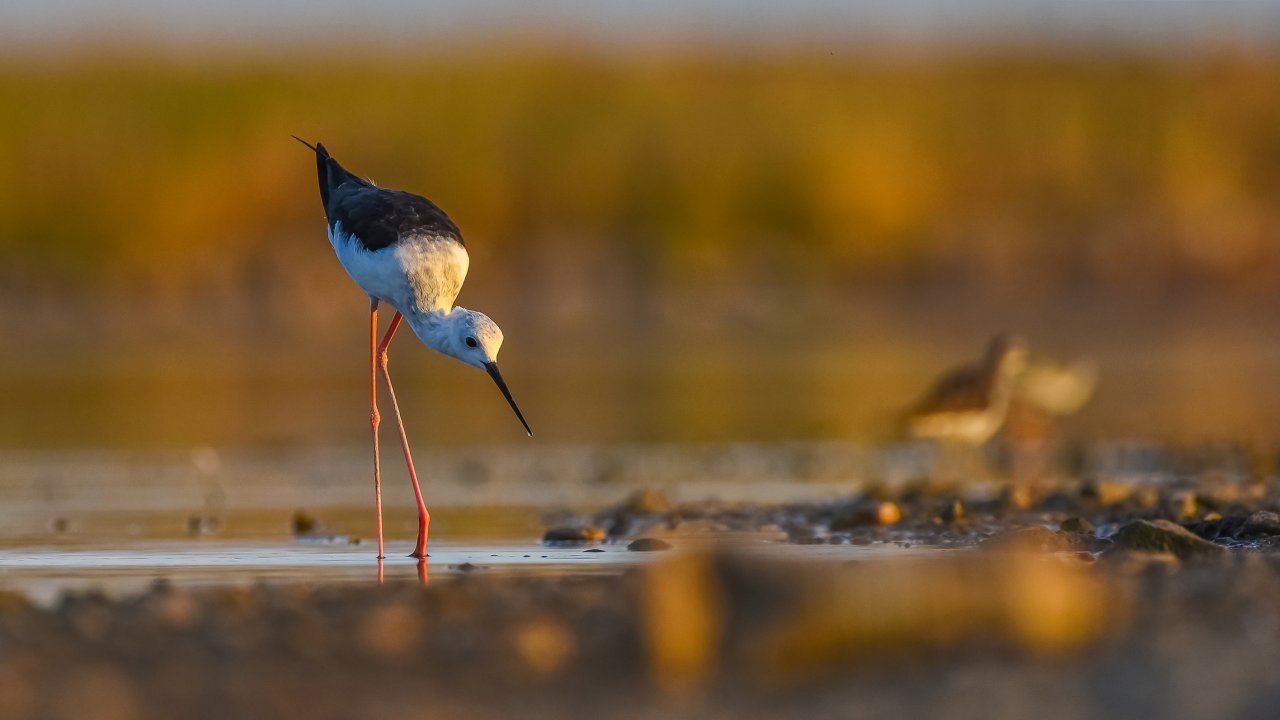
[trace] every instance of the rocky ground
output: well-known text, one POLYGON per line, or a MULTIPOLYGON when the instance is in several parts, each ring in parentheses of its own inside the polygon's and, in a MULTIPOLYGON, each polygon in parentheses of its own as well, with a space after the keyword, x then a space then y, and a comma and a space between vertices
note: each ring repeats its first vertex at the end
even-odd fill
POLYGON ((1032 492, 962 492, 933 486, 866 492, 839 503, 785 506, 673 505, 656 493, 639 493, 618 506, 557 529, 673 550, 615 576, 517 577, 472 573, 419 585, 312 587, 296 585, 193 591, 161 585, 128 600, 74 594, 53 607, 35 607, 19 595, 0 596, 0 718, 144 718, 669 717, 1204 718, 1280 716, 1280 533, 1274 483, 1258 481, 1187 486, 1089 482, 1032 492), (833 562, 783 561, 726 539, 745 537, 802 543, 923 544, 955 551, 833 562))
POLYGON ((1079 481, 1032 487, 981 485, 968 487, 927 482, 903 485, 893 491, 873 486, 838 502, 771 505, 704 503, 673 504, 660 492, 645 490, 634 493, 622 503, 588 516, 565 516, 543 537, 546 542, 583 542, 613 540, 749 537, 803 544, 896 544, 954 548, 984 545, 998 546, 1013 542, 1050 549, 1103 553, 1130 550, 1167 552, 1181 558, 1201 553, 1216 554, 1231 550, 1269 551, 1280 546, 1280 483, 1273 479, 1211 478, 1178 481, 1138 482, 1118 480, 1079 481))

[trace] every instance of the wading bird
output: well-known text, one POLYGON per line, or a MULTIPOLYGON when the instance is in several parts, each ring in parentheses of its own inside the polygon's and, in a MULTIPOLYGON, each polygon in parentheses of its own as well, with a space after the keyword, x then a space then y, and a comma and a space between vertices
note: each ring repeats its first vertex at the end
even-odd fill
POLYGON ((982 360, 974 365, 958 368, 944 375, 910 413, 907 430, 915 437, 957 442, 965 445, 978 446, 990 439, 1004 422, 1016 381, 1026 367, 1028 351, 1025 340, 1016 335, 999 335, 991 341, 982 360))
POLYGON ((975 364, 955 369, 942 377, 908 415, 907 428, 909 434, 917 438, 928 438, 941 442, 941 464, 945 472, 977 472, 975 450, 992 438, 1005 421, 1016 382, 1026 367, 1028 352, 1026 341, 1017 335, 999 335, 991 341, 982 360, 975 364))
POLYGON ((384 557, 377 399, 377 378, 380 371, 386 384, 418 508, 419 528, 413 557, 425 558, 430 517, 420 488, 387 365, 387 348, 403 319, 427 347, 488 372, 531 438, 532 433, 495 364, 504 334, 487 315, 453 305, 468 271, 469 259, 459 229, 442 210, 426 198, 407 192, 381 188, 346 171, 321 144, 312 145, 294 136, 316 154, 320 196, 327 219, 328 237, 344 269, 369 297, 370 317, 371 422, 373 440, 375 501, 377 510, 378 558, 384 557), (385 302, 396 310, 384 337, 378 342, 378 307, 385 302))

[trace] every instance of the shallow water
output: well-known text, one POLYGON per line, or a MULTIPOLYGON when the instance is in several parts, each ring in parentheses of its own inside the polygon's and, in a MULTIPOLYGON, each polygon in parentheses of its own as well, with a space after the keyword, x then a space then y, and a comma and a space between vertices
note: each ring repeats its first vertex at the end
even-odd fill
MULTIPOLYGON (((579 546, 550 546, 534 543, 465 543, 433 542, 425 568, 408 555, 412 542, 389 542, 381 573, 371 543, 354 545, 341 537, 330 541, 308 540, 244 542, 234 541, 134 542, 76 548, 40 546, 0 549, 0 590, 22 593, 40 604, 54 604, 65 592, 93 590, 113 597, 139 593, 158 581, 186 587, 292 583, 318 584, 411 581, 438 581, 463 574, 482 573, 574 575, 621 572, 627 568, 666 556, 665 552, 629 552, 624 544, 605 543, 579 546)), ((776 543, 750 542, 756 552, 801 560, 897 558, 938 551, 887 544, 864 546, 798 546, 776 543)), ((674 552, 688 546, 677 542, 674 552)))
MULTIPOLYGON (((52 603, 63 591, 95 589, 111 594, 133 594, 159 580, 187 586, 240 585, 255 583, 367 583, 379 579, 373 542, 375 526, 366 447, 231 453, 205 449, 188 453, 0 452, 0 587, 52 603), (296 538, 295 522, 303 517, 314 526, 296 538)), ((432 516, 429 578, 446 579, 464 572, 546 574, 616 573, 663 553, 629 553, 623 544, 546 547, 538 541, 549 526, 586 524, 599 509, 617 504, 642 487, 660 491, 672 503, 711 501, 719 504, 826 503, 849 497, 870 482, 885 486, 928 474, 930 448, 917 444, 781 443, 684 446, 536 446, 423 452, 420 461, 432 516)), ((1232 449, 1196 454, 1198 465, 1181 464, 1157 446, 1097 444, 1086 455, 1084 471, 1094 477, 1161 479, 1173 471, 1247 475, 1248 457, 1232 449)), ((392 467, 384 478, 385 526, 388 547, 382 574, 387 581, 418 580, 417 562, 407 558, 418 522, 403 469, 392 467)), ((777 542, 784 533, 772 532, 737 539, 791 558, 835 559, 898 558, 908 551, 895 545, 787 545, 777 542)))
MULTIPOLYGON (((229 541, 142 542, 73 549, 53 546, 0 549, 0 589, 21 592, 42 603, 54 602, 64 591, 93 589, 112 596, 136 593, 161 580, 179 586, 248 585, 258 583, 371 583, 379 580, 379 570, 372 544, 353 545, 340 540, 332 542, 298 541, 257 542, 229 541)), ((644 559, 620 546, 601 548, 604 552, 586 552, 587 548, 549 548, 538 545, 454 545, 434 543, 426 569, 432 579, 464 572, 579 573, 614 572, 644 559)), ((417 561, 408 556, 412 543, 388 543, 382 574, 386 581, 420 579, 417 561)))
MULTIPOLYGON (((65 590, 97 590, 116 595, 139 591, 160 579, 179 585, 240 585, 258 582, 375 582, 379 576, 372 539, 376 531, 366 447, 250 453, 219 453, 209 449, 187 453, 41 452, 0 454, 0 586, 51 603, 65 590), (315 525, 305 535, 295 537, 298 516, 315 525)), ((432 515, 429 577, 439 580, 461 572, 574 573, 617 572, 644 560, 647 554, 628 552, 623 544, 545 547, 539 541, 548 525, 585 522, 594 510, 619 502, 640 487, 660 489, 674 502, 716 498, 728 502, 824 501, 850 493, 855 477, 848 465, 865 454, 860 447, 817 445, 615 448, 561 446, 423 453, 420 462, 432 515), (795 477, 799 466, 806 468, 806 481, 795 477)), ((407 558, 418 522, 403 469, 393 466, 384 479, 384 526, 388 542, 384 573, 386 581, 418 579, 417 562, 407 558)))

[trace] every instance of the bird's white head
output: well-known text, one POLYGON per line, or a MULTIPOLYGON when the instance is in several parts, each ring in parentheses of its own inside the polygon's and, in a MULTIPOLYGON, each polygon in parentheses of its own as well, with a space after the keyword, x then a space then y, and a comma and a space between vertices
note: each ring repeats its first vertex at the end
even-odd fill
POLYGON ((472 366, 483 369, 489 364, 495 363, 503 341, 503 333, 496 323, 483 313, 458 307, 445 317, 444 337, 445 345, 441 349, 444 353, 472 366))
POLYGON ((528 434, 532 437, 532 432, 512 396, 498 368, 497 357, 503 341, 503 333, 495 322, 481 312, 456 307, 446 313, 430 313, 406 315, 408 321, 425 344, 439 352, 486 371, 497 385, 528 434))

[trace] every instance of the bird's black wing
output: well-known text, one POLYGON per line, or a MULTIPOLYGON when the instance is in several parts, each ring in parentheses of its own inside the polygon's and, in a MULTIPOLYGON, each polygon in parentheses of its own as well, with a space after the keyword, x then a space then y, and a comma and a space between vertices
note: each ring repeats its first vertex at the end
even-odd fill
POLYGON ((346 170, 328 152, 323 144, 312 145, 294 136, 316 153, 320 194, 330 227, 340 223, 343 231, 351 234, 369 251, 379 250, 393 244, 401 237, 427 235, 449 238, 463 245, 461 232, 444 211, 424 197, 406 192, 379 188, 346 170))
POLYGON ((462 238, 459 229, 443 211, 428 199, 408 192, 382 189, 365 184, 344 184, 331 191, 328 215, 331 226, 340 223, 343 231, 351 234, 368 250, 379 250, 395 243, 399 238, 423 235, 448 238, 462 244, 462 238))

